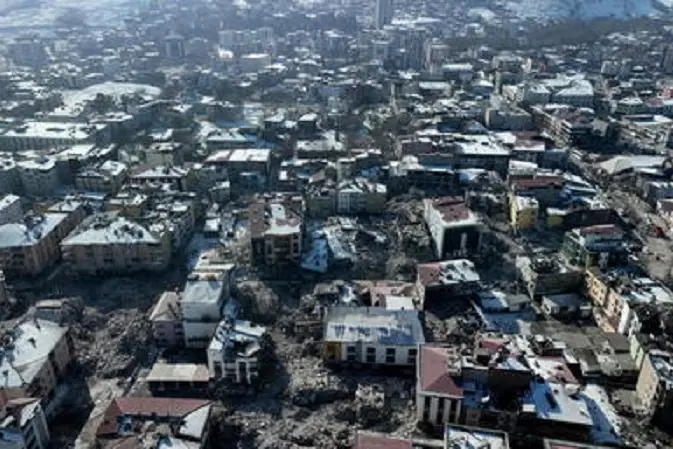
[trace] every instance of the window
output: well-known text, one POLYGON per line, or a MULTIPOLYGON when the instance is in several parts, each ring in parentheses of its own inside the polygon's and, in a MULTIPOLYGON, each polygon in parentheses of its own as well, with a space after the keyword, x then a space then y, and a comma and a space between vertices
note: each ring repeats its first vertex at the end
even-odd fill
POLYGON ((415 348, 413 348, 408 350, 408 356, 407 363, 410 364, 414 364, 416 363, 417 353, 417 349, 415 348))
POLYGON ((376 363, 376 348, 372 347, 367 347, 366 350, 366 362, 369 363, 376 363))
POLYGON ((356 350, 355 346, 350 345, 346 347, 346 360, 349 361, 355 361, 356 359, 356 350))
POLYGON ((442 423, 443 421, 443 417, 444 409, 446 405, 446 401, 444 398, 440 398, 438 404, 436 419, 437 423, 442 423))
POLYGON ((395 363, 396 353, 396 352, 395 348, 386 348, 386 363, 395 363))

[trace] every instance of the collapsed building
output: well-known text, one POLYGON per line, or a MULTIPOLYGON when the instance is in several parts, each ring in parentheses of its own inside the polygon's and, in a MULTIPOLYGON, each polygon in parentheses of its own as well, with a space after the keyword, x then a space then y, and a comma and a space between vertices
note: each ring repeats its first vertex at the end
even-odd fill
POLYGON ((266 328, 247 321, 229 319, 225 318, 218 326, 207 350, 208 360, 208 366, 211 378, 217 381, 221 379, 231 382, 252 384, 259 377, 260 365, 260 354, 263 349, 264 339, 266 332, 266 328))
POLYGON ((102 419, 96 430, 96 447, 107 448, 130 447, 181 447, 199 449, 204 448, 209 434, 212 403, 208 400, 140 397, 120 397, 113 399, 103 414, 102 419))
POLYGON ((304 234, 304 224, 303 220, 305 205, 301 196, 283 195, 277 195, 272 197, 263 197, 259 198, 249 206, 248 211, 252 256, 255 263, 271 267, 279 265, 297 264, 300 259, 304 234))
POLYGON ((470 210, 462 198, 458 197, 444 197, 424 200, 424 218, 434 244, 436 257, 440 260, 463 256, 480 251, 483 231, 481 222, 475 213, 470 210))
POLYGON ((424 308, 427 303, 469 298, 480 290, 481 286, 480 277, 475 268, 474 263, 466 259, 459 259, 426 264, 419 264, 417 268, 417 281, 416 283, 419 294, 420 308, 424 308))

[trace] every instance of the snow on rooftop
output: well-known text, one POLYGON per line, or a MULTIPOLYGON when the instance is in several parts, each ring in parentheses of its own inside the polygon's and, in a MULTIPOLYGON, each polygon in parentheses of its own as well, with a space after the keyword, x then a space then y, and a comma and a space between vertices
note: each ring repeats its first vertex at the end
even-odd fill
POLYGON ((122 244, 160 244, 160 239, 152 233, 145 227, 139 224, 114 214, 99 214, 91 217, 87 220, 75 231, 63 241, 61 245, 99 245, 122 244))
POLYGON ((611 403, 607 392, 603 387, 593 384, 588 384, 583 389, 582 396, 587 404, 590 413, 594 423, 591 432, 592 439, 595 443, 602 444, 607 444, 621 447, 624 443, 621 436, 624 422, 611 403))
POLYGON ((26 219, 20 223, 8 223, 0 226, 0 248, 8 248, 20 246, 30 246, 35 244, 48 235, 64 220, 69 216, 65 213, 48 213, 41 216, 33 217, 26 219))
POLYGON ((530 390, 525 396, 523 401, 525 405, 533 405, 538 419, 551 420, 563 423, 568 423, 590 427, 594 423, 587 404, 579 394, 579 385, 566 385, 544 381, 533 380, 530 384, 530 390))
POLYGON ((22 322, 9 333, 12 339, 11 345, 5 345, 0 357, 0 372, 8 374, 0 377, 0 386, 7 388, 20 387, 33 381, 44 364, 48 362, 48 358, 50 353, 65 334, 67 329, 49 321, 39 320, 22 322))
POLYGON ((366 307, 333 307, 327 314, 324 341, 359 342, 372 342, 390 345, 416 345, 425 341, 422 328, 416 311, 404 310, 388 310, 380 308, 366 307))
POLYGON ((74 111, 78 110, 88 102, 94 100, 99 93, 119 99, 121 96, 138 94, 144 97, 148 100, 156 99, 161 93, 161 89, 154 86, 142 84, 111 82, 103 82, 105 83, 96 84, 83 89, 66 91, 62 93, 63 97, 64 109, 74 111))

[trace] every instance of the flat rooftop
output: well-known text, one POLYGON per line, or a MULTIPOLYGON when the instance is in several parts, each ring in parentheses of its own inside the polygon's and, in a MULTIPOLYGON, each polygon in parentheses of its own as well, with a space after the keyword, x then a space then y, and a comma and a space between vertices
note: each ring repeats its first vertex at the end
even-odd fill
POLYGON ((329 311, 325 320, 324 333, 324 341, 354 342, 367 342, 388 345, 405 345, 410 346, 425 342, 422 326, 419 319, 418 312, 407 310, 389 310, 373 307, 333 307, 329 311))
POLYGON ((0 248, 9 248, 23 246, 32 246, 48 235, 68 217, 68 213, 47 213, 43 215, 26 218, 21 223, 8 223, 0 226, 0 248))
POLYGON ((0 359, 0 371, 7 374, 0 377, 0 386, 4 388, 15 388, 30 384, 36 377, 44 364, 48 363, 49 354, 66 334, 68 329, 50 321, 36 319, 21 323, 6 334, 9 344, 4 342, 0 359))
POLYGON ((161 239, 153 233, 147 228, 124 217, 119 216, 115 213, 100 213, 88 218, 61 243, 65 246, 74 245, 104 245, 127 244, 149 244, 156 245, 161 243, 161 239))
POLYGON ((209 381, 209 373, 207 365, 203 364, 179 363, 175 364, 156 362, 153 366, 150 372, 146 378, 146 382, 200 382, 204 383, 209 381))

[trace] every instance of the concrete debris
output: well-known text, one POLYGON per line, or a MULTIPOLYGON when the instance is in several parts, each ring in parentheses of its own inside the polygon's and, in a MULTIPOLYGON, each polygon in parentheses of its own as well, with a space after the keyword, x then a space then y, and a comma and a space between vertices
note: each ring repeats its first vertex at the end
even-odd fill
POLYGON ((243 281, 238 284, 236 290, 233 294, 243 309, 243 315, 255 322, 263 323, 272 323, 277 320, 280 309, 279 295, 266 284, 260 281, 243 281))
POLYGON ((78 346, 79 361, 85 371, 94 372, 101 378, 124 377, 131 375, 137 365, 148 361, 153 349, 150 324, 140 312, 134 309, 107 315, 102 315, 98 312, 87 309, 82 320, 82 324, 73 326, 74 332, 78 346))
POLYGON ((366 427, 370 427, 371 425, 385 421, 389 416, 390 409, 386 409, 385 393, 380 385, 358 385, 355 395, 355 417, 358 423, 366 427))

